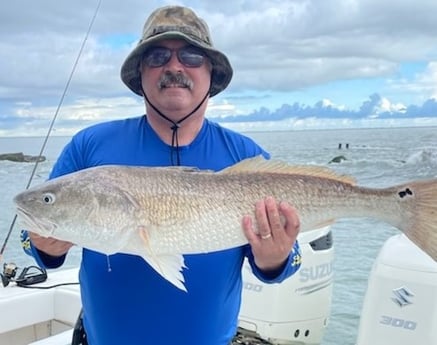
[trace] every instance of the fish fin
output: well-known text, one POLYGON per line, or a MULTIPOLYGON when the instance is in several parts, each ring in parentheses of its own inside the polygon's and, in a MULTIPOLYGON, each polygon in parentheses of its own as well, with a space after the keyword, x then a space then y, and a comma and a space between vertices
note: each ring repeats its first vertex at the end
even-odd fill
POLYGON ((184 259, 181 254, 176 254, 172 255, 168 255, 152 256, 143 256, 143 259, 158 273, 165 279, 181 290, 187 292, 187 290, 184 283, 185 283, 184 277, 182 273, 182 269, 185 268, 184 259))
POLYGON ((431 180, 417 181, 395 187, 397 195, 400 200, 401 205, 406 207, 401 210, 403 218, 399 224, 395 225, 404 231, 406 236, 434 260, 437 261, 437 179, 429 179, 431 180))
POLYGON ((150 255, 142 255, 143 259, 158 273, 165 279, 174 285, 178 288, 186 292, 188 292, 184 284, 185 282, 184 277, 182 273, 182 269, 186 267, 184 263, 184 259, 181 254, 157 255, 154 253, 149 244, 148 234, 144 226, 140 226, 138 229, 140 237, 147 249, 150 255))
POLYGON ((154 169, 159 169, 165 171, 171 172, 172 171, 178 173, 213 173, 216 171, 209 169, 199 169, 198 167, 186 166, 166 166, 162 167, 154 167, 154 169))
POLYGON ((317 166, 305 166, 291 165, 285 162, 277 160, 266 160, 262 155, 246 159, 234 165, 220 171, 220 173, 225 174, 250 173, 259 172, 295 175, 302 175, 325 178, 331 179, 350 184, 355 185, 355 179, 352 177, 338 174, 332 170, 325 167, 317 166))

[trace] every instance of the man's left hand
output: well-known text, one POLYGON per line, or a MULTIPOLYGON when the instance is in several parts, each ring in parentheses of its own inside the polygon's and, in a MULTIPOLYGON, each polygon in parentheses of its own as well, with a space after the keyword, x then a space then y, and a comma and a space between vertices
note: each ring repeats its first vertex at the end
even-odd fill
POLYGON ((247 215, 243 217, 242 224, 243 230, 251 246, 256 266, 264 273, 276 272, 283 266, 291 251, 298 235, 300 227, 300 221, 296 209, 286 202, 282 202, 278 203, 273 197, 268 197, 263 200, 258 201, 255 205, 255 211, 256 227, 251 216, 247 215))

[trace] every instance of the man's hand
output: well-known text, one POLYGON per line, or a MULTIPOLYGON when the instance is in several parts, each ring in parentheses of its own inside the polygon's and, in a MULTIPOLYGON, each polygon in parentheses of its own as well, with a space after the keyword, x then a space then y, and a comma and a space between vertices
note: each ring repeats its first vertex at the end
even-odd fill
POLYGON ((300 226, 300 222, 296 210, 292 206, 285 202, 277 203, 273 197, 268 197, 263 200, 256 202, 255 209, 256 227, 254 226, 252 218, 247 215, 243 217, 242 225, 245 235, 250 243, 256 264, 259 269, 265 273, 274 272, 281 268, 287 259, 292 249, 298 235, 300 226))
POLYGON ((69 242, 63 241, 48 237, 44 237, 37 234, 29 231, 29 236, 31 240, 33 245, 39 250, 51 256, 58 257, 63 255, 67 253, 69 249, 74 245, 69 242))

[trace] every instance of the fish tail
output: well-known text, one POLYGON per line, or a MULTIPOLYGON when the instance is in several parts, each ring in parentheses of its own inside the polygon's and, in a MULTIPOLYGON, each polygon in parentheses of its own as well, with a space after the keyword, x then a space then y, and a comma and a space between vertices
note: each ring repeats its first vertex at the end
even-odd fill
POLYGON ((402 219, 402 223, 398 225, 403 230, 407 237, 411 240, 434 260, 437 261, 437 179, 430 179, 432 180, 417 181, 402 185, 397 188, 397 196, 401 205, 402 219))

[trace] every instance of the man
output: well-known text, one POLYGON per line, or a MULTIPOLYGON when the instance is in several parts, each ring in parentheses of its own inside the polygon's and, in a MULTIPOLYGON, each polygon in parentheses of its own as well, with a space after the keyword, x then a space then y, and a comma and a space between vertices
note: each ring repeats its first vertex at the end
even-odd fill
MULTIPOLYGON (((83 248, 80 277, 84 327, 89 345, 138 344, 218 345, 229 344, 236 331, 242 288, 241 269, 244 258, 248 258, 255 275, 265 282, 279 282, 291 275, 298 269, 300 261, 299 249, 296 239, 300 227, 296 211, 286 203, 279 203, 268 196, 254 205, 256 219, 247 216, 242 219, 242 228, 250 245, 212 253, 185 256, 186 269, 184 273, 188 292, 181 291, 161 277, 140 257, 123 254, 107 256, 83 248)), ((205 118, 208 99, 225 89, 232 77, 232 68, 226 56, 213 47, 207 25, 189 8, 169 6, 155 10, 145 23, 142 38, 121 67, 121 79, 135 93, 145 98, 146 114, 140 117, 102 123, 78 132, 64 149, 50 174, 51 178, 96 165, 113 164, 155 166, 181 165, 216 170, 220 170, 246 158, 262 154, 268 158, 268 154, 247 137, 221 127, 205 118)), ((50 268, 61 266, 72 244, 30 233, 32 253, 40 265, 50 268)))

